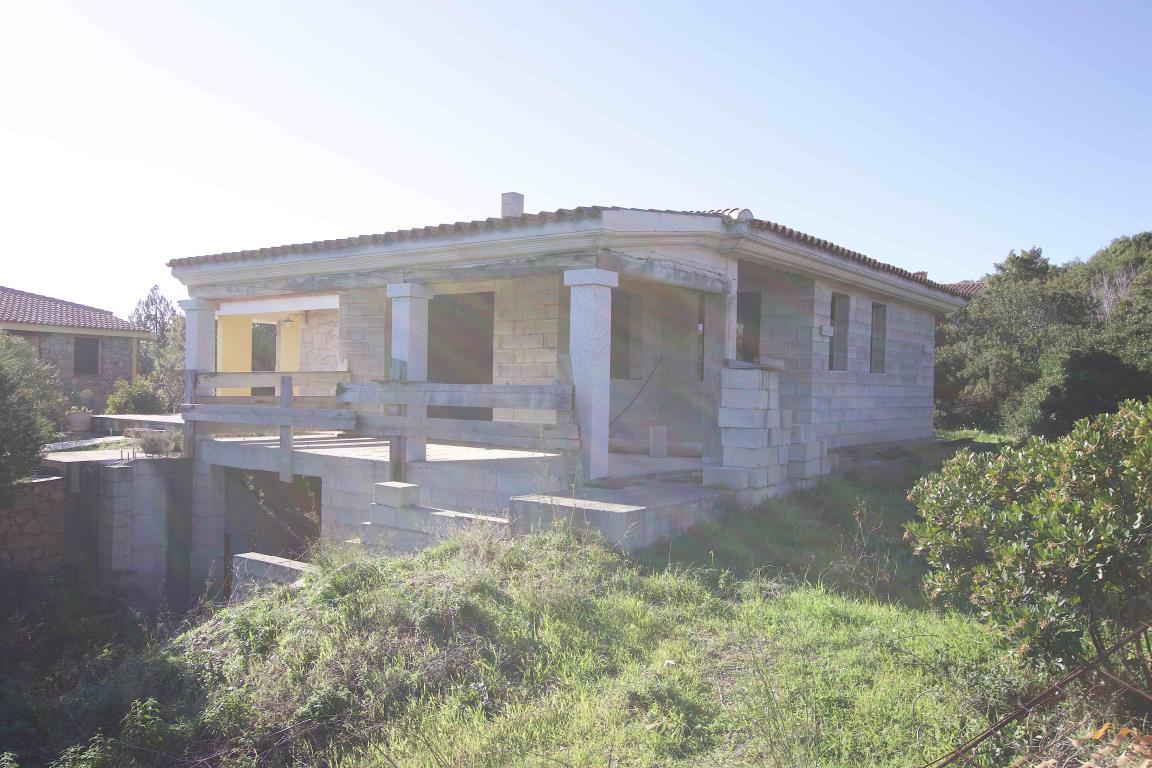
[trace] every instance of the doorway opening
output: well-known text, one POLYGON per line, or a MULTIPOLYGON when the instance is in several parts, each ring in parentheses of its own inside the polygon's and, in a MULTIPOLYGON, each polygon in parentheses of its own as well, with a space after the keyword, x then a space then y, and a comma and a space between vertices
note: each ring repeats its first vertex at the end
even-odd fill
MULTIPOLYGON (((494 355, 494 318, 495 296, 492 291, 434 296, 429 305, 429 335, 428 378, 429 382, 459 384, 492 384, 494 355)), ((492 420, 492 408, 456 406, 429 406, 427 410, 429 418, 444 418, 478 420, 492 420)))

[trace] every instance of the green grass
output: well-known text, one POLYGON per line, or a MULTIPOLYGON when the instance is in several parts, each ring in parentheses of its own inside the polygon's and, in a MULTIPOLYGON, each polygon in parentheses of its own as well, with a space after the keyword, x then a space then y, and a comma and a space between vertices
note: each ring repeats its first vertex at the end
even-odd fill
POLYGON ((556 532, 508 542, 470 536, 410 558, 345 560, 332 554, 321 561, 322 571, 298 591, 276 590, 240 606, 222 609, 166 641, 146 644, 63 685, 41 686, 34 677, 8 684, 0 701, 0 751, 14 749, 22 766, 43 763, 64 751, 67 766, 254 765, 426 766, 914 766, 985 724, 1031 681, 983 627, 965 618, 851 597, 818 585, 789 586, 755 571, 740 576, 698 567, 646 568, 599 545, 556 532))
POLYGON ((999 446, 1018 442, 1007 434, 991 432, 975 428, 963 428, 951 429, 937 428, 934 435, 939 439, 949 441, 969 441, 978 445, 999 446))
POLYGON ((794 582, 831 585, 848 593, 923 607, 921 585, 923 567, 903 540, 905 523, 912 519, 915 510, 906 497, 915 480, 935 470, 956 449, 926 444, 914 448, 894 447, 878 455, 875 460, 820 480, 814 488, 770 500, 752 509, 730 511, 714 523, 703 525, 672 541, 660 543, 636 555, 639 562, 652 568, 695 566, 724 569, 741 576, 757 572, 794 582))

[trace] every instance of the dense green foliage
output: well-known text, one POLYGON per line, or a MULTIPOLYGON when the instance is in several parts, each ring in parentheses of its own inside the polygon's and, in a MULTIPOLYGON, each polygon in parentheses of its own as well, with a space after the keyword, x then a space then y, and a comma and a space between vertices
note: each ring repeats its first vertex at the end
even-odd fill
POLYGON ((1007 417, 1005 427, 1010 434, 1039 436, 1051 438, 1067 434, 1079 419, 1098 414, 1115 412, 1122 401, 1146 397, 1152 393, 1152 371, 1137 368, 1111 353, 1097 350, 1076 350, 1069 352, 1043 371, 1041 377, 1025 390, 1016 409, 1007 417))
POLYGON ((39 360, 36 350, 28 341, 14 334, 0 332, 0 369, 14 386, 16 391, 35 418, 41 441, 50 442, 59 434, 67 405, 54 367, 39 360))
POLYGON ((39 453, 42 435, 32 406, 19 392, 4 370, 0 368, 0 503, 4 502, 13 483, 17 480, 34 474, 39 462, 39 453))
POLYGON ((0 745, 26 766, 63 754, 60 766, 279 765, 471 766, 910 765, 987 723, 1028 681, 1026 673, 1002 656, 993 635, 970 620, 842 597, 816 587, 786 587, 753 574, 738 581, 711 570, 643 570, 598 544, 551 533, 506 542, 471 536, 409 558, 328 562, 300 590, 280 590, 214 614, 186 631, 68 677, 29 675, 9 684, 0 718, 6 725, 0 745))
POLYGON ((117 381, 113 391, 109 396, 105 405, 105 412, 116 414, 150 414, 163 413, 167 411, 167 406, 153 383, 146 377, 140 377, 131 382, 122 379, 117 381))
POLYGON ((1032 434, 1063 434, 1075 419, 1115 408, 1117 398, 1108 399, 1119 385, 1126 388, 1121 397, 1152 395, 1151 380, 1138 375, 1152 371, 1152 231, 1115 240, 1087 261, 1051 266, 1038 247, 1010 254, 985 281, 984 290, 938 328, 937 405, 942 426, 966 426, 1009 431, 1019 438, 1032 434))
POLYGON ((1152 525, 1147 518, 1152 507, 1152 404, 1128 402, 1118 412, 1080 421, 1069 434, 1052 442, 1034 437, 1019 447, 981 455, 963 450, 916 486, 910 495, 923 520, 908 527, 931 570, 926 585, 933 598, 974 609, 1001 629, 1026 653, 1066 665, 1106 646, 1119 634, 1152 615, 1152 525))

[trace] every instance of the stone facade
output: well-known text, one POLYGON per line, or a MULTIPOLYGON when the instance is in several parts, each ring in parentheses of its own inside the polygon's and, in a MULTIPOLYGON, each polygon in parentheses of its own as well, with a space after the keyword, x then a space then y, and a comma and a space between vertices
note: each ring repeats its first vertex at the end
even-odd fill
POLYGON ((42 572, 56 570, 64 564, 65 542, 65 485, 63 477, 49 477, 20 481, 13 486, 8 504, 0 506, 0 571, 6 569, 42 572))
POLYGON ((89 337, 98 339, 99 349, 99 374, 77 374, 74 369, 76 335, 60 333, 44 333, 33 336, 29 334, 24 335, 38 348, 40 359, 55 367, 64 391, 68 394, 91 390, 93 397, 91 404, 94 410, 100 410, 118 380, 131 380, 133 376, 133 339, 127 337, 95 336, 89 337))
MULTIPOLYGON (((334 371, 340 369, 340 310, 310 310, 300 316, 301 327, 300 344, 300 371, 334 371)), ((297 388, 297 394, 304 396, 317 396, 330 394, 331 387, 303 385, 297 388)))

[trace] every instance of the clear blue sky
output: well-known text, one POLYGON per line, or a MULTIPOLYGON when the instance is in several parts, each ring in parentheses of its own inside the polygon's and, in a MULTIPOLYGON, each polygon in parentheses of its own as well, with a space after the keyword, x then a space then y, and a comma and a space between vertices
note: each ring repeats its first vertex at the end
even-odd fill
POLYGON ((497 215, 500 191, 523 191, 530 211, 595 204, 682 209, 738 207, 945 281, 979 276, 1011 249, 1040 244, 1055 262, 1086 257, 1114 237, 1152 228, 1152 5, 1146 2, 682 3, 441 3, 104 0, 71 4, 39 0, 5 4, 0 13, 0 228, 5 244, 0 283, 127 312, 155 281, 174 297, 183 294, 162 264, 173 257, 351 235, 497 215))

